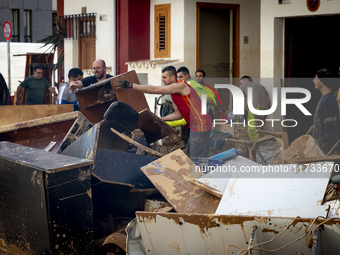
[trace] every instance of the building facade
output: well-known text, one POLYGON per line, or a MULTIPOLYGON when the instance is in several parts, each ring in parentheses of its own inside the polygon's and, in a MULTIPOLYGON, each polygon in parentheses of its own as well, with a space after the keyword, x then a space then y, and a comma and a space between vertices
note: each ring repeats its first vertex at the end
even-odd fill
MULTIPOLYGON (((1 29, 6 21, 10 21, 13 31, 12 35, 11 42, 26 42, 30 43, 35 42, 42 39, 47 36, 52 34, 52 25, 53 21, 52 14, 52 1, 40 0, 2 0, 0 3, 0 23, 1 29)), ((0 42, 4 42, 6 41, 2 35, 0 38, 0 42)))
MULTIPOLYGON (((86 1, 58 0, 64 3, 64 14, 80 14, 83 7, 87 7, 87 13, 96 13, 96 26, 95 53, 90 62, 97 58, 105 59, 113 75, 134 69, 140 76, 140 82, 146 84, 161 85, 161 69, 170 64, 176 67, 187 66, 193 76, 196 69, 204 69, 208 77, 218 79, 224 83, 238 84, 237 79, 247 74, 266 87, 271 97, 273 88, 290 87, 302 87, 311 91, 312 99, 304 106, 313 113, 321 95, 314 89, 312 80, 317 70, 324 67, 334 67, 338 65, 339 53, 337 49, 338 41, 335 28, 340 18, 340 0, 318 1, 264 0, 208 0, 204 1, 190 0, 131 0, 101 1, 97 3, 86 1)), ((298 135, 305 133, 312 124, 313 116, 305 116, 295 107, 289 109, 286 115, 282 116, 280 103, 276 111, 269 118, 281 120, 286 119, 299 120, 298 135)), ((79 65, 81 46, 78 41, 70 40, 65 43, 66 60, 65 72, 70 68, 79 65)), ((232 98, 230 93, 220 92, 227 110, 232 112, 232 98)), ((266 129, 276 131, 287 130, 281 125, 266 125, 266 129)), ((146 95, 150 108, 154 109, 155 95, 146 95)))

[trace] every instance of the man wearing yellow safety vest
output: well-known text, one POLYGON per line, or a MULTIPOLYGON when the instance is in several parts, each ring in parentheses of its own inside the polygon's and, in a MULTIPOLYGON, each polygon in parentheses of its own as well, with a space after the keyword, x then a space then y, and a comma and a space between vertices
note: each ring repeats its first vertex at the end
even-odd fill
MULTIPOLYGON (((177 76, 178 80, 186 82, 194 89, 200 98, 202 98, 202 94, 206 93, 207 95, 207 101, 208 105, 212 105, 215 104, 216 106, 216 101, 215 99, 214 92, 208 88, 207 88, 196 81, 191 79, 191 77, 188 68, 184 67, 181 67, 177 69, 177 76)), ((171 121, 167 121, 168 124, 174 127, 187 125, 184 119, 180 119, 182 120, 171 121)))

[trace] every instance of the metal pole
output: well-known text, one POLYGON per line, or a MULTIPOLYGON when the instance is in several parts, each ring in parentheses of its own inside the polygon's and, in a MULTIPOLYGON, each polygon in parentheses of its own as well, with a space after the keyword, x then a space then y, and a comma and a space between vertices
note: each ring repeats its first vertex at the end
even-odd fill
POLYGON ((7 49, 8 65, 8 83, 9 93, 11 96, 11 81, 10 66, 10 40, 7 40, 7 49))

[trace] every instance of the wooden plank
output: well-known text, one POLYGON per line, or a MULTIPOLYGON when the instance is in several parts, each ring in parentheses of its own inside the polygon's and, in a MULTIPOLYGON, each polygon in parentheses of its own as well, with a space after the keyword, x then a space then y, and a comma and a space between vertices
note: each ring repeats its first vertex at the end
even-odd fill
POLYGON ((141 168, 141 169, 159 191, 177 212, 188 213, 214 213, 220 201, 220 199, 191 184, 191 181, 195 179, 190 177, 190 159, 181 150, 177 150, 169 154, 141 168))
POLYGON ((112 128, 111 127, 111 131, 115 133, 117 135, 123 139, 128 142, 145 151, 160 157, 162 157, 165 155, 163 154, 145 146, 140 144, 124 134, 120 133, 114 129, 112 128))
POLYGON ((0 127, 0 133, 3 133, 11 131, 15 131, 19 129, 35 127, 44 125, 49 124, 65 121, 76 119, 79 115, 79 112, 69 112, 71 113, 57 115, 48 117, 26 121, 13 124, 0 127))
POLYGON ((283 137, 283 132, 276 132, 261 130, 257 129, 256 132, 257 133, 265 134, 270 135, 272 135, 276 137, 283 137))
POLYGON ((128 104, 137 110, 137 112, 145 109, 149 109, 147 102, 145 98, 144 93, 134 90, 130 89, 121 89, 114 91, 112 83, 116 79, 125 79, 137 84, 140 84, 137 75, 135 71, 132 71, 110 78, 87 87, 80 90, 76 92, 80 110, 91 123, 96 123, 102 120, 104 114, 112 102, 117 101, 117 100, 128 104), (111 94, 114 96, 107 98, 105 102, 102 100, 103 88, 104 88, 105 92, 103 93, 107 95, 111 94))
POLYGON ((327 161, 331 161, 338 160, 340 159, 340 155, 335 155, 333 156, 317 156, 313 157, 299 158, 294 160, 294 163, 306 163, 310 162, 327 161))
POLYGON ((143 132, 145 136, 146 140, 148 144, 152 143, 158 140, 167 136, 169 136, 172 140, 177 141, 181 140, 180 139, 178 135, 176 130, 156 115, 146 109, 140 112, 139 113, 139 120, 137 126, 137 128, 141 129, 143 132))
POLYGON ((339 145, 340 141, 339 139, 337 142, 327 154, 327 156, 331 155, 338 145, 339 145))
POLYGON ((79 112, 72 112, 68 114, 62 114, 44 118, 29 121, 0 127, 0 134, 1 140, 5 141, 9 141, 14 143, 39 149, 44 149, 48 146, 50 142, 56 142, 55 146, 49 151, 53 152, 57 152, 59 147, 65 139, 65 137, 74 123, 77 119, 79 112))
POLYGON ((226 142, 231 142, 238 143, 246 145, 251 146, 254 144, 252 141, 243 140, 239 140, 230 138, 226 138, 225 141, 226 142))
MULTIPOLYGON (((129 104, 131 106, 139 112, 145 109, 146 109, 150 110, 144 94, 144 93, 141 92, 133 89, 118 89, 120 90, 115 90, 115 93, 118 100, 119 101, 129 104)), ((117 80, 123 79, 128 80, 136 84, 140 84, 138 77, 135 71, 134 70, 118 75, 113 78, 110 79, 111 85, 113 89, 113 84, 114 80, 119 79, 117 80)))
MULTIPOLYGON (((219 198, 222 198, 223 194, 223 193, 219 192, 221 191, 219 190, 214 187, 209 186, 208 183, 200 182, 196 181, 198 180, 193 180, 195 181, 190 182, 194 185, 211 194, 219 198)), ((205 181, 209 182, 208 180, 205 181)))
POLYGON ((311 126, 307 132, 306 134, 311 134, 314 128, 314 126, 311 126))
POLYGON ((0 126, 3 126, 26 121, 52 116, 65 113, 74 112, 74 107, 70 104, 65 104, 61 105, 11 105, 1 106, 0 111, 0 126))

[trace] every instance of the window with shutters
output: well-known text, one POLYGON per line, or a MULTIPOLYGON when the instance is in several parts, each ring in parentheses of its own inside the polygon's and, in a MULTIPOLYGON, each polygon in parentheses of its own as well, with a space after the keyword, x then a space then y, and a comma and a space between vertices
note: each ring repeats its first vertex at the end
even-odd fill
POLYGON ((13 21, 12 26, 12 42, 20 42, 20 13, 18 9, 13 9, 15 10, 12 10, 13 21))
POLYGON ((154 49, 155 47, 154 57, 157 58, 169 58, 170 56, 170 24, 171 18, 170 20, 171 14, 170 12, 171 8, 171 4, 166 4, 162 5, 155 5, 155 42, 154 49))
POLYGON ((30 10, 24 10, 24 16, 23 20, 24 24, 24 42, 32 42, 32 11, 30 10))

